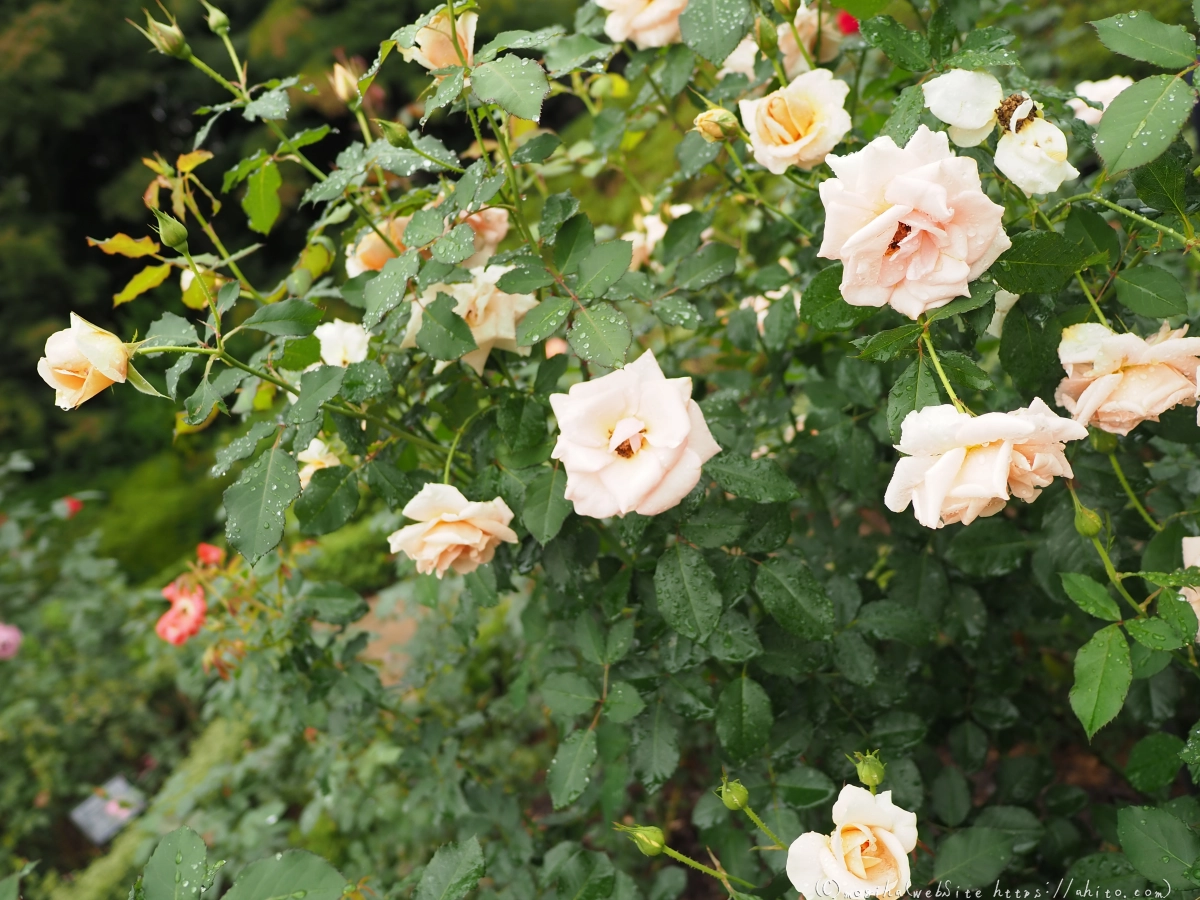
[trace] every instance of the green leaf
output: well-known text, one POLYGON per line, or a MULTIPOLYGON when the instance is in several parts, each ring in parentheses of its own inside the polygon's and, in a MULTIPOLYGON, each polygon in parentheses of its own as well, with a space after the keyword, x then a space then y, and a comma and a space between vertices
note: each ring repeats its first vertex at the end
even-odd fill
POLYGON ((1119 607, 1102 585, 1085 575, 1074 573, 1060 573, 1063 589, 1079 608, 1088 614, 1107 621, 1118 621, 1122 618, 1119 607))
POLYGON ((679 167, 680 173, 686 178, 691 178, 700 173, 704 168, 715 160, 721 151, 721 145, 717 143, 708 143, 698 132, 689 131, 676 147, 675 154, 679 167))
MULTIPOLYGON (((558 232, 565 222, 575 216, 579 209, 580 204, 577 198, 567 192, 550 195, 544 203, 539 224, 539 233, 544 243, 548 245, 555 245, 558 232)), ((555 263, 558 268, 563 269, 558 262, 558 253, 556 249, 555 254, 555 263)))
POLYGON ((215 379, 211 380, 206 378, 198 385, 196 389, 184 402, 185 422, 190 425, 198 425, 206 421, 215 407, 227 413, 228 411, 220 393, 214 387, 215 379))
POLYGON ((142 878, 142 886, 145 900, 195 900, 199 897, 207 872, 207 849, 205 843, 196 832, 185 826, 169 833, 159 842, 145 868, 142 878))
POLYGON ((478 347, 467 322, 455 312, 456 302, 450 295, 440 292, 432 303, 423 307, 421 326, 416 338, 417 346, 435 359, 447 361, 456 360, 478 347))
POLYGON ((438 80, 436 89, 425 105, 424 114, 421 120, 422 125, 426 122, 432 113, 456 101, 462 93, 465 81, 463 68, 458 68, 454 72, 438 80))
POLYGON ((837 670, 852 684, 865 687, 874 683, 878 674, 878 663, 875 652, 860 635, 853 631, 843 631, 834 637, 834 660, 837 670))
POLYGON ((526 490, 525 505, 521 515, 522 523, 543 547, 557 535, 573 505, 564 498, 566 472, 556 463, 553 468, 541 474, 530 483, 526 490))
POLYGON ((939 846, 934 866, 933 879, 946 888, 959 889, 981 888, 993 884, 1012 858, 1012 842, 1008 835, 996 829, 984 827, 972 827, 948 836, 939 846))
POLYGON ((787 804, 798 809, 806 809, 823 805, 833 798, 838 791, 830 777, 818 769, 801 764, 794 767, 777 778, 776 786, 787 804))
POLYGON ((662 554, 655 569, 654 584, 659 611, 669 626, 676 632, 699 643, 706 641, 720 619, 723 602, 714 573, 699 551, 678 542, 662 554))
POLYGON ((1049 380, 1060 378, 1063 373, 1057 355, 1057 349, 1061 333, 1061 326, 1055 319, 1043 327, 1028 317, 1019 304, 1011 309, 1005 320, 999 352, 1001 364, 1018 388, 1028 394, 1033 394, 1049 380))
POLYGON ((1090 739, 1121 710, 1132 679, 1132 667, 1128 645, 1118 625, 1109 625, 1099 630, 1077 653, 1074 664, 1075 681, 1069 696, 1071 706, 1090 739))
POLYGON ((573 351, 581 358, 608 368, 618 368, 624 364, 627 352, 632 341, 632 331, 628 320, 623 313, 608 303, 602 302, 576 311, 567 337, 573 351))
POLYGON ((818 582, 804 562, 794 557, 782 556, 768 559, 757 568, 753 589, 770 615, 789 633, 806 640, 820 640, 832 634, 834 621, 833 603, 822 585, 818 582))
POLYGON ((1172 273, 1153 265, 1145 264, 1124 269, 1115 277, 1117 298, 1121 305, 1137 314, 1158 319, 1187 313, 1187 301, 1183 287, 1172 273))
POLYGON ((892 112, 880 130, 879 135, 891 137, 898 147, 905 147, 918 128, 925 105, 925 99, 922 86, 918 84, 905 87, 892 105, 892 112))
POLYGON ((389 394, 393 389, 392 381, 386 369, 377 361, 369 359, 347 365, 341 389, 342 397, 353 403, 361 403, 373 398, 389 394))
POLYGON ((1132 618, 1124 623, 1129 635, 1140 644, 1152 650, 1161 651, 1168 651, 1180 648, 1184 645, 1185 641, 1172 624, 1160 618, 1132 618))
POLYGON ((439 847, 430 863, 425 868, 415 894, 414 900, 461 900, 476 888, 478 881, 486 874, 486 862, 477 838, 473 836, 459 844, 451 843, 439 847))
POLYGON ((252 121, 256 118, 264 120, 283 120, 287 118, 290 108, 290 103, 287 90, 281 87, 263 92, 243 108, 243 116, 245 120, 252 121))
POLYGON ((1104 885, 1105 892, 1111 892, 1113 897, 1118 897, 1117 890, 1122 892, 1119 896, 1128 897, 1140 896, 1134 892, 1148 890, 1148 883, 1133 867, 1124 854, 1117 852, 1100 852, 1083 857, 1073 862, 1066 874, 1065 878, 1074 883, 1077 888, 1068 896, 1082 900, 1091 889, 1091 885, 1104 885))
POLYGON ((551 297, 542 301, 525 315, 517 326, 516 340, 519 347, 532 346, 554 334, 566 319, 574 305, 572 299, 561 297, 551 297))
POLYGON ((1120 239, 1117 233, 1101 215, 1094 211, 1080 206, 1073 206, 1065 223, 1064 233, 1068 240, 1081 245, 1086 255, 1105 254, 1107 266, 1115 266, 1121 255, 1120 239))
POLYGON ((127 383, 141 393, 151 396, 166 399, 172 399, 161 393, 133 366, 132 362, 127 362, 127 383))
POLYGON ((253 564, 278 545, 283 533, 285 511, 301 490, 296 465, 291 455, 277 445, 262 453, 255 462, 246 468, 239 479, 224 492, 224 504, 226 512, 226 535, 228 542, 253 564))
POLYGON ((289 850, 250 864, 241 871, 231 889, 223 896, 223 900, 263 900, 267 898, 293 897, 303 891, 306 900, 339 900, 346 885, 346 879, 332 866, 319 856, 302 850, 289 850))
POLYGON ((996 282, 1004 289, 1018 294, 1055 292, 1082 266, 1087 256, 1086 251, 1057 232, 1043 231, 1026 231, 1013 236, 1011 247, 1002 254, 990 270, 996 282))
POLYGON ((433 259, 439 262, 453 265, 464 261, 474 254, 474 232, 469 224, 464 223, 454 227, 446 234, 438 239, 432 246, 431 251, 433 259))
POLYGON ((1004 832, 1009 837, 1014 853, 1025 853, 1037 846, 1046 830, 1036 815, 1024 807, 1004 806, 989 806, 981 811, 974 824, 1004 832))
POLYGON ((623 724, 632 720, 645 709, 645 702, 633 686, 625 682, 617 681, 610 685, 608 697, 604 706, 604 713, 608 720, 617 724, 623 724))
POLYGON ((1159 75, 1141 80, 1121 92, 1106 108, 1097 130, 1095 145, 1111 174, 1145 165, 1160 156, 1173 142, 1195 105, 1197 92, 1177 76, 1159 75))
POLYGON ((679 764, 678 731, 664 702, 660 701, 654 705, 647 723, 636 731, 636 741, 633 753, 633 764, 647 790, 652 793, 656 792, 674 773, 679 764))
POLYGON ((290 424, 299 424, 317 419, 323 405, 333 399, 339 393, 346 370, 338 366, 322 366, 317 369, 302 374, 298 398, 288 411, 286 418, 290 424))
POLYGON ((898 640, 918 647, 934 640, 936 630, 932 623, 922 614, 908 605, 889 600, 880 600, 865 604, 858 613, 857 626, 877 639, 888 640, 898 640))
POLYGON ((267 333, 274 336, 307 335, 312 333, 323 316, 323 309, 305 300, 294 298, 263 306, 242 323, 243 327, 267 333))
POLYGON ((248 177, 246 191, 241 202, 242 207, 248 218, 250 229, 262 234, 268 234, 278 218, 281 211, 281 203, 277 192, 283 183, 278 166, 272 161, 267 161, 248 177))
POLYGON ((407 291, 409 281, 417 275, 421 258, 416 250, 410 250, 398 257, 388 259, 381 271, 365 285, 363 293, 365 311, 362 324, 368 331, 376 328, 388 313, 400 305, 407 291))
POLYGON ((1126 778, 1137 790, 1147 794, 1154 794, 1169 786, 1174 780, 1183 763, 1179 756, 1185 745, 1184 741, 1175 735, 1164 732, 1149 734, 1137 742, 1130 752, 1125 771, 1126 778))
POLYGON ((1171 591, 1164 591, 1159 598, 1157 606, 1158 615, 1164 620, 1170 623, 1177 633, 1187 640, 1194 641, 1200 628, 1195 611, 1187 600, 1171 591))
POLYGON ((694 210, 672 220, 661 242, 661 259, 664 265, 684 258, 694 252, 701 245, 703 232, 711 225, 714 213, 694 210))
POLYGON ((543 100, 551 90, 545 73, 537 62, 510 54, 475 68, 471 75, 472 90, 481 101, 495 103, 513 116, 536 122, 540 120, 543 100))
MULTIPOLYGON (((1188 172, 1183 160, 1173 153, 1167 153, 1148 164, 1139 168, 1133 172, 1131 177, 1138 197, 1150 207, 1165 212, 1172 212, 1182 217, 1186 217, 1187 203, 1188 172)), ((1109 230, 1115 241, 1115 233, 1109 230)))
POLYGON ((540 265, 519 265, 501 276, 497 283, 497 287, 504 292, 512 294, 531 293, 539 288, 546 287, 554 283, 554 279, 550 272, 540 265))
POLYGON ((410 249, 420 249, 433 242, 445 232, 445 221, 446 209, 434 208, 415 211, 403 232, 403 245, 410 249))
POLYGON ((152 265, 144 268, 128 282, 122 290, 113 296, 113 303, 114 307, 130 301, 140 295, 161 285, 171 274, 174 269, 169 263, 156 266, 152 265))
POLYGON ((763 648, 750 620, 737 611, 728 610, 722 614, 717 626, 709 637, 706 643, 707 648, 714 658, 727 663, 740 664, 762 655, 763 648))
POLYGON ((613 53, 615 49, 613 45, 600 42, 586 34, 580 33, 563 37, 554 42, 545 53, 544 60, 551 77, 557 77, 578 68, 582 68, 595 61, 606 61, 613 53))
POLYGON ((233 463, 252 455, 258 444, 269 435, 275 435, 278 431, 279 426, 274 422, 260 422, 253 424, 246 434, 233 440, 225 447, 217 450, 215 454, 215 463, 211 470, 212 477, 219 478, 227 474, 233 463))
POLYGON ((595 245, 594 228, 586 214, 580 213, 569 217, 558 230, 554 245, 554 263, 561 273, 570 274, 576 270, 581 260, 589 254, 595 245))
POLYGON ((950 380, 958 385, 981 391, 992 390, 995 386, 989 375, 983 370, 968 356, 960 352, 943 350, 939 355, 939 360, 945 373, 950 380))
POLYGON ((652 310, 657 317, 666 324, 694 330, 698 328, 703 324, 703 320, 696 308, 686 299, 679 295, 670 295, 658 299, 653 303, 652 310))
POLYGON ((920 339, 923 329, 920 324, 912 323, 857 339, 852 342, 859 349, 859 358, 881 361, 889 361, 906 352, 914 351, 920 339))
POLYGON ((579 262, 578 271, 578 280, 576 290, 579 296, 586 298, 601 297, 628 270, 632 260, 632 243, 624 240, 614 240, 595 246, 588 255, 579 262))
POLYGON ((957 530, 946 553, 946 560, 959 568, 966 574, 980 578, 992 578, 1007 574, 1019 568, 1029 547, 1029 542, 1017 527, 1003 518, 994 517, 975 521, 971 526, 957 530))
POLYGON ((676 286, 683 291, 696 291, 734 273, 738 254, 736 248, 724 243, 710 242, 701 247, 699 251, 683 259, 676 269, 676 286))
POLYGON ((843 275, 842 263, 836 263, 818 272, 803 293, 799 315, 803 321, 822 331, 839 331, 851 328, 873 315, 877 310, 873 307, 850 306, 841 296, 840 287, 843 275))
POLYGON ((704 468, 708 475, 713 478, 726 490, 740 498, 757 502, 780 502, 795 499, 798 495, 795 485, 783 472, 775 461, 765 457, 757 459, 727 451, 713 457, 705 463, 704 468))
POLYGON ((554 714, 561 716, 575 716, 591 712, 600 701, 600 695, 592 683, 580 675, 568 672, 551 674, 542 685, 541 693, 544 701, 554 714))
POLYGON ((921 355, 903 371, 889 391, 886 417, 890 434, 894 441, 900 441, 902 423, 909 413, 930 406, 940 404, 941 400, 934 371, 926 356, 921 355))
POLYGON ((513 164, 521 164, 540 163, 552 154, 563 143, 557 135, 550 133, 544 133, 535 136, 520 146, 512 155, 513 164))
POLYGON ((1197 47, 1194 37, 1181 26, 1163 24, 1156 19, 1153 14, 1144 10, 1135 10, 1091 22, 1104 46, 1115 53, 1177 71, 1195 63, 1197 47))
POLYGON ((690 0, 679 17, 679 25, 683 39, 687 46, 701 56, 719 66, 738 45, 749 29, 751 10, 748 0, 690 0))
POLYGON ((1200 838, 1179 819, 1162 809, 1130 806, 1119 809, 1117 815, 1117 832, 1125 855, 1136 870, 1150 880, 1163 885, 1169 884, 1173 890, 1197 886, 1190 873, 1200 853, 1200 838))
POLYGON ((743 675, 730 681, 722 691, 718 700, 715 725, 718 738, 726 753, 736 762, 762 751, 767 742, 774 719, 770 701, 764 689, 755 681, 743 675))
POLYGON ((568 806, 580 797, 591 779, 591 771, 598 754, 595 730, 582 729, 574 732, 561 742, 547 774, 547 784, 555 810, 568 806))
POLYGON ((957 827, 965 821, 971 809, 971 789, 965 777, 959 769, 949 766, 941 770, 931 785, 931 796, 933 809, 940 821, 952 828, 957 827))
POLYGON ((877 16, 860 23, 862 37, 867 43, 881 50, 896 66, 911 72, 924 72, 930 65, 928 41, 924 35, 906 28, 890 16, 877 16))
POLYGON ((37 861, 26 864, 18 871, 0 880, 0 900, 21 900, 20 889, 20 883, 23 878, 31 873, 37 865, 37 861))
POLYGON ((317 470, 295 505, 295 513, 299 522, 301 534, 315 536, 333 532, 349 522, 357 508, 359 499, 357 473, 349 466, 335 466, 317 470))
POLYGON ((333 625, 346 625, 354 623, 366 615, 370 608, 366 601, 353 589, 334 582, 316 583, 309 582, 304 598, 307 607, 318 621, 333 625))

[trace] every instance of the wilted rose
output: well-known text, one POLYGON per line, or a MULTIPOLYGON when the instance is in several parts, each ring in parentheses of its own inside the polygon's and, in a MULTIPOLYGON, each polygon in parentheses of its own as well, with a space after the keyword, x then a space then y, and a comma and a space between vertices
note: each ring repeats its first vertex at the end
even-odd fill
POLYGON ((1065 135, 1057 126, 1038 115, 1034 101, 1027 99, 1012 113, 1007 122, 1000 121, 1005 131, 997 143, 994 160, 997 168, 1028 196, 1051 193, 1059 188, 1063 181, 1078 178, 1079 172, 1067 161, 1068 149, 1065 135))

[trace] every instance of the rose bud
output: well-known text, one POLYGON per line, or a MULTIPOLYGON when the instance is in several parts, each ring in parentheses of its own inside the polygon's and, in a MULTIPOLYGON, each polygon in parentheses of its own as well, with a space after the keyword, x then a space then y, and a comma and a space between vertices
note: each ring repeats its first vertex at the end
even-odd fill
POLYGON ((737 119, 732 112, 720 107, 716 107, 701 112, 694 120, 694 130, 700 133, 704 140, 710 143, 714 143, 727 141, 737 136, 739 132, 739 125, 737 119))

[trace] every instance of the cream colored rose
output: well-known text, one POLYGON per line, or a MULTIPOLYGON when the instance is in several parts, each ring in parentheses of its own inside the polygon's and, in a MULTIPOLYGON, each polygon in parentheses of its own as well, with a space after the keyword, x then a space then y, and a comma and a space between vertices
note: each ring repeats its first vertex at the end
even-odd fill
POLYGON ((903 149, 887 136, 876 138, 862 150, 846 156, 829 156, 826 161, 837 176, 820 184, 820 194, 828 217, 819 256, 844 262, 841 293, 851 305, 881 307, 888 304, 911 319, 969 293, 969 283, 980 275, 1012 244, 1002 226, 1003 207, 991 201, 982 190, 975 160, 951 154, 947 135, 921 126, 903 149))
POLYGON ((1078 178, 1079 172, 1067 161, 1068 149, 1065 135, 1057 126, 1042 117, 1027 118, 1021 123, 1015 114, 1012 119, 1018 122, 1016 131, 1007 128, 997 144, 994 160, 997 168, 1028 196, 1051 193, 1059 188, 1063 181, 1078 178))
POLYGON ((791 25, 785 22, 777 27, 778 50, 783 57, 783 67, 786 75, 790 80, 811 69, 808 59, 800 49, 801 44, 796 41, 798 36, 809 56, 819 63, 829 62, 837 56, 844 36, 837 24, 837 14, 828 7, 816 4, 811 6, 801 2, 791 25), (818 33, 821 39, 819 49, 817 45, 818 33))
POLYGON ((993 412, 974 417, 949 405, 933 406, 909 413, 902 423, 902 438, 896 449, 907 455, 899 460, 885 495, 885 504, 892 512, 901 512, 911 504, 917 521, 930 529, 957 522, 968 525, 977 518, 992 516, 1003 509, 1011 495, 1032 503, 1055 476, 1074 477, 1064 453, 1064 442, 1085 438, 1088 432, 1082 425, 1054 414, 1039 397, 1028 407, 1005 413, 993 412))
POLYGON ((687 5, 687 0, 597 0, 597 5, 608 12, 605 23, 605 33, 614 43, 632 40, 639 50, 681 42, 679 16, 687 5))
POLYGON ((70 316, 71 328, 55 332, 47 339, 44 356, 38 362, 37 371, 44 381, 56 391, 56 405, 65 410, 74 409, 115 383, 125 383, 127 375, 129 352, 123 342, 116 335, 95 326, 71 312, 70 316))
POLYGON ((1058 352, 1067 375, 1056 390, 1055 401, 1083 425, 1091 425, 1114 434, 1125 435, 1144 420, 1157 421, 1161 414, 1178 404, 1195 405, 1200 392, 1197 386, 1197 368, 1200 364, 1200 338, 1186 338, 1187 326, 1173 331, 1165 321, 1159 332, 1147 340, 1131 333, 1117 334, 1099 323, 1084 323, 1064 329, 1058 352))
POLYGON ((759 54, 759 47, 752 37, 745 37, 737 46, 731 54, 727 57, 717 75, 719 79, 731 74, 744 74, 752 83, 755 79, 755 67, 759 54))
POLYGON ((948 132, 950 139, 959 147, 973 147, 984 141, 997 125, 997 111, 1004 99, 1003 87, 995 77, 985 72, 954 69, 924 83, 922 87, 925 105, 935 117, 950 126, 948 132))
POLYGON ((764 334, 765 326, 765 321, 773 302, 791 294, 794 307, 798 315, 800 309, 801 299, 799 292, 793 292, 791 288, 786 287, 771 291, 767 291, 764 295, 744 297, 739 304, 739 309, 753 309, 756 315, 757 329, 760 335, 764 334))
POLYGON ((1085 81, 1077 84, 1075 90, 1078 97, 1099 103, 1103 109, 1094 109, 1080 99, 1074 98, 1067 101, 1068 106, 1074 111, 1076 117, 1094 127, 1100 122, 1104 111, 1121 92, 1132 85, 1135 81, 1127 76, 1117 75, 1101 81, 1085 81))
POLYGON ((792 886, 808 900, 823 898, 898 898, 910 888, 911 876, 907 854, 915 848, 918 836, 916 815, 893 804, 890 790, 874 795, 861 787, 845 785, 833 807, 834 831, 829 835, 809 831, 796 839, 789 848, 786 871, 792 886))
POLYGON ((567 474, 566 495, 579 515, 602 518, 636 512, 643 515, 656 515, 677 505, 699 481, 703 463, 720 451, 710 432, 699 407, 691 398, 692 382, 689 377, 666 379, 652 351, 647 351, 635 361, 607 375, 571 386, 569 393, 549 396, 560 433, 551 457, 561 461, 567 474))
POLYGON ((491 207, 461 218, 474 231, 474 254, 461 264, 463 268, 471 269, 484 266, 495 253, 499 245, 507 235, 509 228, 509 214, 507 209, 491 207))
MULTIPOLYGON (((353 278, 367 271, 380 271, 388 261, 396 256, 391 249, 373 228, 361 233, 356 243, 347 247, 345 268, 348 277, 353 278)), ((393 242, 402 252, 406 249, 401 239, 412 216, 406 216, 389 220, 379 224, 380 231, 387 233, 393 242)))
MULTIPOLYGON (((1183 565, 1187 568, 1200 566, 1200 537, 1183 537, 1182 544, 1183 565)), ((1180 589, 1181 596, 1176 602, 1188 602, 1191 606, 1197 617, 1200 621, 1200 589, 1192 587, 1185 587, 1180 589)), ((1164 592, 1167 596, 1159 602, 1171 602, 1169 590, 1164 592)), ((1200 643, 1200 630, 1193 640, 1200 643)))
POLYGON ((473 66, 473 49, 478 15, 473 12, 465 12, 456 16, 453 29, 448 12, 442 10, 426 26, 418 31, 412 48, 400 50, 406 61, 415 61, 427 69, 434 70, 450 67, 473 66))
MULTIPOLYGON (((456 300, 455 313, 464 319, 470 328, 478 348, 462 356, 462 361, 480 375, 493 348, 529 356, 530 348, 517 346, 515 329, 524 316, 539 304, 531 294, 508 294, 497 288, 496 283, 512 266, 490 266, 471 270, 472 281, 453 284, 436 284, 429 286, 421 297, 413 302, 412 314, 401 348, 417 347, 416 339, 423 321, 422 309, 435 301, 441 292, 456 300)), ((439 360, 434 371, 439 373, 451 363, 439 360)))
POLYGON ((337 97, 344 103, 349 103, 358 98, 358 89, 357 85, 358 77, 355 72, 339 63, 335 63, 332 72, 326 76, 337 97))
POLYGON ((1003 325, 1008 314, 1018 301, 1020 295, 1001 289, 996 292, 994 299, 995 307, 993 315, 986 329, 987 334, 997 338, 1002 337, 1003 325))
POLYGON ((492 561, 497 547, 502 542, 517 543, 517 534, 508 526, 514 515, 503 499, 498 497, 488 502, 470 502, 458 489, 446 484, 428 483, 403 509, 403 515, 417 522, 398 530, 388 537, 391 553, 402 552, 416 562, 420 574, 436 574, 440 580, 450 568, 459 574, 467 574, 492 561))
POLYGON ((296 461, 304 464, 297 474, 302 488, 306 488, 317 470, 334 467, 342 464, 337 455, 332 452, 322 440, 315 438, 310 441, 308 447, 296 454, 296 461))
POLYGON ((361 325, 338 319, 322 324, 313 331, 320 343, 320 355, 323 362, 328 365, 345 367, 350 364, 364 361, 367 356, 370 336, 361 325))
POLYGON ((850 87, 826 69, 817 69, 799 75, 788 86, 757 100, 741 100, 739 106, 744 125, 750 137, 752 153, 756 161, 775 174, 782 174, 790 165, 809 170, 821 163, 852 126, 850 116, 843 107, 850 87))

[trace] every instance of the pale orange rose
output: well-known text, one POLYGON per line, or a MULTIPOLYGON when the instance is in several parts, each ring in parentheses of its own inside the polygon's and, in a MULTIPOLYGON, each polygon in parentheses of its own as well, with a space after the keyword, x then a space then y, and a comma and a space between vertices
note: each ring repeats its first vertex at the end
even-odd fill
POLYGON ((89 323, 74 313, 70 313, 71 327, 52 334, 45 344, 45 356, 39 360, 37 371, 44 381, 56 391, 56 405, 65 410, 74 409, 114 383, 125 383, 127 374, 129 352, 124 343, 115 335, 89 323))
POLYGON ((467 574, 492 560, 496 549, 503 542, 517 543, 519 536, 508 526, 514 515, 503 499, 498 497, 488 502, 471 502, 453 486, 429 482, 404 508, 403 515, 417 521, 391 534, 388 539, 392 553, 402 552, 415 561, 420 574, 435 574, 440 580, 450 568, 459 574, 467 574))

